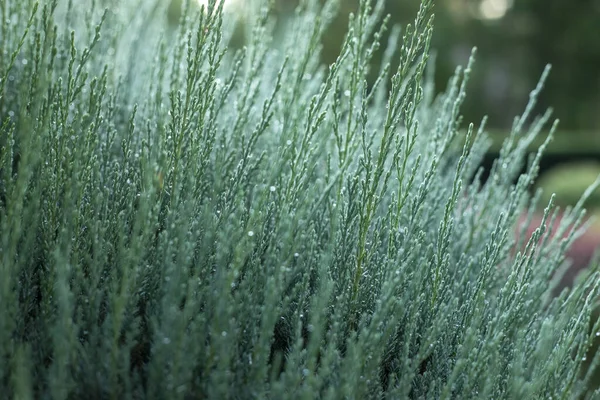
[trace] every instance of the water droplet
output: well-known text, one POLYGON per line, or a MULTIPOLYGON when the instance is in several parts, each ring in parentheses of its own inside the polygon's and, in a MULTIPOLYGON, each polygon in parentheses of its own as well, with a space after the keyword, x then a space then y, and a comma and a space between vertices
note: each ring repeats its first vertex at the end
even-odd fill
POLYGON ((350 90, 345 90, 344 94, 345 96, 346 97, 350 97, 351 94, 350 90))
POLYGON ((27 65, 28 64, 28 60, 26 59, 24 59, 21 61, 23 65, 27 65))
POLYGON ((583 358, 582 356, 582 361, 586 361, 587 359, 587 358, 585 355, 583 358))
POLYGON ((294 253, 294 257, 297 258, 299 257, 299 253, 294 253))
POLYGON ((254 232, 252 231, 248 231, 247 235, 250 237, 254 236, 254 232))
POLYGON ((170 338, 166 337, 164 338, 163 339, 163 343, 166 345, 170 344, 171 342, 170 338))
POLYGON ((274 192, 276 191, 276 187, 274 186, 270 186, 269 190, 271 191, 269 192, 274 192))
POLYGON ((286 143, 289 147, 292 143, 292 141, 291 140, 287 140, 286 143))
POLYGON ((305 368, 305 369, 302 370, 302 374, 305 376, 308 376, 310 372, 309 370, 305 368))
POLYGON ((224 330, 221 334, 222 337, 226 337, 227 336, 227 332, 225 331, 224 330))

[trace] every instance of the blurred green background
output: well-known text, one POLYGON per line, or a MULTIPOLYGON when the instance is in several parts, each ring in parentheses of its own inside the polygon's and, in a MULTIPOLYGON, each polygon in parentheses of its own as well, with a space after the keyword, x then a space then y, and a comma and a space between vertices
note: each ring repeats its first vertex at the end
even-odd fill
MULTIPOLYGON (((560 121, 560 132, 584 132, 600 134, 600 0, 437 0, 435 8, 435 24, 433 47, 438 55, 436 59, 436 87, 442 90, 457 65, 465 65, 474 45, 478 48, 477 61, 464 109, 466 121, 479 121, 483 115, 489 115, 489 127, 502 131, 511 128, 514 116, 522 112, 527 101, 530 90, 534 88, 545 65, 552 64, 552 70, 537 110, 541 112, 551 105, 560 121)), ((419 0, 387 0, 387 10, 393 21, 403 25, 411 21, 417 10, 419 0)), ((345 23, 343 16, 334 28, 336 37, 343 33, 345 23)), ((346 0, 346 11, 357 8, 357 0, 346 0)), ((336 45, 332 42, 324 57, 334 57, 336 45)))

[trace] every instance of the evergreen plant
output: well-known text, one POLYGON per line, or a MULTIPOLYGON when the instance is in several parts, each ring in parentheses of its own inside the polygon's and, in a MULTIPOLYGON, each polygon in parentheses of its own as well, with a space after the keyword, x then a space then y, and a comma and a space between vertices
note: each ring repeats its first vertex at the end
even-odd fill
POLYGON ((106 11, 94 0, 1 0, 0 15, 0 394, 14 399, 251 399, 562 399, 583 396, 591 375, 579 370, 600 327, 589 318, 600 281, 595 265, 578 285, 556 297, 550 296, 567 247, 582 231, 582 200, 564 213, 559 229, 568 234, 547 235, 545 228, 557 214, 550 200, 541 225, 527 242, 513 231, 522 212, 532 216, 540 194, 529 195, 545 145, 529 158, 527 148, 552 115, 530 116, 548 70, 515 123, 486 182, 479 166, 489 144, 484 120, 478 126, 463 123, 460 112, 473 62, 457 70, 445 91, 436 96, 431 80, 430 41, 433 27, 432 0, 423 0, 413 24, 392 31, 376 83, 368 87, 365 78, 387 25, 381 1, 362 0, 359 12, 350 17, 348 31, 336 63, 326 66, 320 64, 320 40, 336 11, 338 1, 303 0, 282 38, 273 38, 273 17, 265 3, 250 8, 244 48, 228 52, 228 41, 236 30, 215 1, 199 11, 186 2, 176 31, 168 30, 161 18, 168 5, 161 3, 106 1, 106 11), (391 59, 400 59, 397 70, 390 70, 391 59))

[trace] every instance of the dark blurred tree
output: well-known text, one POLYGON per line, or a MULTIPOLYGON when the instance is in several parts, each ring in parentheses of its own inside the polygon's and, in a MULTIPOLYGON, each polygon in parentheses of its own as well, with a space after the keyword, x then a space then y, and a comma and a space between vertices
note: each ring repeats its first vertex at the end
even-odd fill
MULTIPOLYGON (((542 96, 538 112, 552 105, 561 121, 561 130, 600 130, 600 0, 438 0, 435 9, 435 26, 433 46, 439 55, 436 60, 436 84, 441 91, 457 65, 466 63, 473 47, 478 47, 477 63, 470 86, 471 90, 464 109, 467 119, 477 121, 485 114, 489 115, 492 127, 505 129, 510 127, 514 116, 520 113, 528 99, 527 95, 535 86, 546 64, 553 64, 553 69, 542 96), (486 17, 481 11, 486 5, 498 9, 506 6, 505 14, 497 18, 486 17)), ((330 62, 334 59, 347 25, 347 13, 358 8, 358 0, 342 0, 343 12, 333 26, 325 44, 324 61, 330 62)), ((413 19, 420 2, 416 0, 387 0, 386 12, 390 14, 392 23, 399 23, 404 26, 413 19)))
POLYGON ((507 16, 504 25, 508 36, 512 30, 512 42, 525 47, 530 56, 528 68, 522 72, 531 81, 536 70, 541 70, 546 62, 552 63, 553 69, 544 96, 545 102, 555 105, 557 114, 561 119, 563 128, 600 128, 600 0, 517 0, 507 16), (509 28, 519 23, 528 25, 529 29, 513 30, 509 28))

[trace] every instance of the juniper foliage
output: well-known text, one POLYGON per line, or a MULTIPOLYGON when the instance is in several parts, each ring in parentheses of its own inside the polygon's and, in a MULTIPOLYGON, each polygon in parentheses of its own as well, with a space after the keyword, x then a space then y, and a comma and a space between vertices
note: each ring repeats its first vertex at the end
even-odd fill
POLYGON ((489 142, 483 123, 464 125, 460 113, 472 64, 457 69, 446 90, 437 97, 428 77, 433 1, 424 0, 414 23, 401 30, 393 27, 376 83, 368 86, 366 77, 387 25, 381 2, 362 0, 359 12, 352 16, 338 60, 328 67, 319 63, 320 39, 336 12, 337 1, 302 1, 283 38, 273 38, 274 19, 267 6, 249 7, 245 47, 234 51, 227 46, 235 28, 215 1, 201 11, 186 3, 178 28, 167 28, 162 20, 167 4, 106 2, 106 11, 95 1, 1 1, 0 10, 0 392, 12 398, 146 398, 367 399, 470 398, 553 399, 583 397, 589 376, 579 371, 598 326, 588 329, 593 299, 598 295, 600 279, 594 268, 582 283, 556 297, 549 296, 567 247, 582 231, 582 200, 561 219, 562 233, 549 238, 544 228, 557 214, 550 201, 542 224, 530 240, 514 233, 519 214, 534 211, 539 195, 528 195, 545 145, 530 158, 525 149, 550 120, 552 115, 530 116, 542 84, 532 92, 527 109, 516 120, 487 181, 482 182, 480 164, 489 142))

